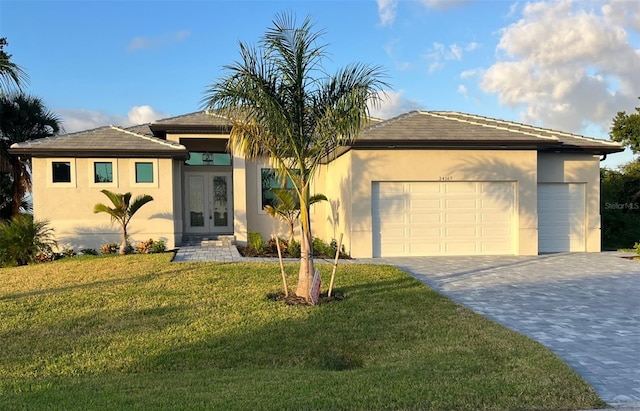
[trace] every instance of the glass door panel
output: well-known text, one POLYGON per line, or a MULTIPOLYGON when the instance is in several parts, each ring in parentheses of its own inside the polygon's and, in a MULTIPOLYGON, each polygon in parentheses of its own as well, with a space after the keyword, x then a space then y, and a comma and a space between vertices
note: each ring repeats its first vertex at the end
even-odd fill
POLYGON ((213 204, 214 214, 213 222, 215 227, 225 227, 229 226, 228 193, 227 177, 220 175, 213 177, 213 191, 214 197, 213 204))
POLYGON ((186 231, 192 233, 233 233, 233 214, 231 173, 185 173, 187 189, 185 207, 186 231))
POLYGON ((188 208, 187 223, 189 227, 204 229, 205 227, 205 193, 204 176, 200 175, 193 175, 188 177, 188 208))

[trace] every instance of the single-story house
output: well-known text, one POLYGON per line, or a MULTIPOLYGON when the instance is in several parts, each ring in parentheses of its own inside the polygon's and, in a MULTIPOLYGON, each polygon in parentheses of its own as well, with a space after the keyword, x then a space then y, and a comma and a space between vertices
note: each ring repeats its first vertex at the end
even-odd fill
MULTIPOLYGON (((413 111, 385 121, 372 122, 351 145, 339 148, 334 157, 320 168, 312 192, 325 194, 329 200, 312 206, 313 235, 328 241, 343 234, 345 249, 354 257, 461 255, 532 255, 549 252, 600 252, 600 161, 604 156, 624 150, 618 143, 543 128, 456 112, 413 111)), ((285 235, 287 228, 267 215, 262 208, 272 200, 269 189, 279 184, 267 161, 250 161, 226 150, 231 125, 221 116, 203 111, 127 128, 110 126, 12 145, 12 153, 32 157, 34 218, 49 220, 61 245, 95 249, 108 242, 117 242, 119 230, 105 214, 93 214, 93 204, 109 201, 99 190, 151 195, 156 199, 139 210, 129 226, 132 242, 163 239, 169 248, 179 247, 186 239, 231 236, 238 244, 246 244, 248 232, 260 232, 266 239, 274 234, 285 235)))

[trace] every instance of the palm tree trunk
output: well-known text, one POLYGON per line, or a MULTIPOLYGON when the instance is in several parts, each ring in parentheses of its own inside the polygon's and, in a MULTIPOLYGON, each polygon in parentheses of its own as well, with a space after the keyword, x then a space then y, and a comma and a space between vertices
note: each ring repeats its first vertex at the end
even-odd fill
POLYGON ((301 213, 300 217, 301 223, 301 255, 298 284, 296 291, 297 296, 309 299, 310 295, 311 286, 315 269, 314 268, 312 240, 308 200, 304 195, 300 203, 300 209, 301 213))
POLYGON ((122 255, 126 254, 127 238, 127 229, 126 225, 123 225, 123 229, 122 233, 120 249, 119 250, 119 254, 122 255))

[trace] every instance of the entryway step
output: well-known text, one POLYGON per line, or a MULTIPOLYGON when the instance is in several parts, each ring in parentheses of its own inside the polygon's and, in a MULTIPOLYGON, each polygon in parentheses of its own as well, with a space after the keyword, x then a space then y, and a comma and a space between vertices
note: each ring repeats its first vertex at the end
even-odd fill
POLYGON ((235 245, 235 235, 219 235, 211 237, 199 236, 183 236, 182 245, 186 245, 215 246, 228 246, 235 245))

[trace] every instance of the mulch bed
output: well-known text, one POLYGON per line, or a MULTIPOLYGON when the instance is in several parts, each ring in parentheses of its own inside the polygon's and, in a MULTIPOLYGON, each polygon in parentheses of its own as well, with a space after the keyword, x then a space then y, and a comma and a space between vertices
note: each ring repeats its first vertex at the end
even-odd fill
MULTIPOLYGON (((290 291, 288 296, 285 296, 284 292, 280 291, 280 292, 271 293, 267 294, 267 299, 271 301, 278 302, 283 302, 288 305, 313 305, 308 301, 304 298, 298 296, 294 293, 290 291)), ((320 294, 317 306, 318 305, 335 302, 339 302, 345 299, 344 293, 335 290, 330 297, 325 293, 320 294)))

